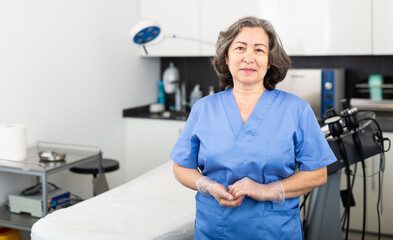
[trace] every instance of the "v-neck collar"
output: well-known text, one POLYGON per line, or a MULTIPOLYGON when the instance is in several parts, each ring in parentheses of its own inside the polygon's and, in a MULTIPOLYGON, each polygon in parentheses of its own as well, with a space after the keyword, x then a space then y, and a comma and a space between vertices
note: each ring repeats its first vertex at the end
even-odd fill
POLYGON ((240 139, 240 135, 249 134, 255 135, 268 111, 272 103, 277 95, 277 91, 275 90, 270 91, 266 89, 261 96, 258 101, 252 112, 245 123, 243 121, 233 93, 231 89, 225 91, 224 98, 222 99, 226 114, 236 141, 240 139))

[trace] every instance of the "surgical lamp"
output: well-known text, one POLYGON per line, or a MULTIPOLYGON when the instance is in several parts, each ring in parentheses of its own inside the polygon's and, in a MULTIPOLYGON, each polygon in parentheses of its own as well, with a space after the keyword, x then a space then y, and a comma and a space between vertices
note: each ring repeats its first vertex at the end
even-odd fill
POLYGON ((192 41, 214 46, 215 44, 211 42, 182 36, 179 36, 175 34, 165 34, 161 32, 161 28, 158 22, 152 19, 146 19, 137 23, 130 31, 129 36, 132 42, 135 44, 142 46, 147 56, 148 54, 147 50, 145 45, 151 45, 159 43, 166 38, 171 38, 192 41))

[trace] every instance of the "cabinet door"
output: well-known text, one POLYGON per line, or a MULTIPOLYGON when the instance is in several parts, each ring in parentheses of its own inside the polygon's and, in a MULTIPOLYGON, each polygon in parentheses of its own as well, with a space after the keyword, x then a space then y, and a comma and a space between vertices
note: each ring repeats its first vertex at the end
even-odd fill
MULTIPOLYGON (((245 0, 241 1, 235 0, 201 0, 201 16, 200 20, 201 26, 201 40, 207 41, 216 44, 220 31, 226 30, 228 27, 242 17, 251 16, 268 19, 274 24, 273 17, 271 16, 277 16, 278 6, 277 1, 257 0, 245 0)), ((215 56, 215 45, 201 44, 201 56, 215 56)))
POLYGON ((125 149, 125 158, 126 180, 128 181, 166 162, 170 161, 169 155, 179 135, 185 124, 185 121, 147 119, 127 118, 126 120, 125 149))
POLYGON ((392 55, 393 53, 393 0, 374 0, 373 3, 373 53, 380 55, 392 55))
MULTIPOLYGON (((163 1, 159 0, 145 0, 140 1, 141 7, 141 19, 154 19, 161 25, 161 34, 168 35, 177 35, 179 38, 165 38, 160 42, 154 45, 148 45, 146 46, 149 56, 198 56, 200 52, 198 39, 199 39, 199 0, 189 0, 185 1, 179 0, 167 0, 163 1), (185 40, 180 38, 186 38, 191 39, 192 40, 185 40)), ((142 49, 140 55, 146 56, 145 52, 142 49)))
POLYGON ((371 0, 281 0, 281 20, 280 27, 281 37, 285 48, 290 55, 352 55, 371 54, 371 0))

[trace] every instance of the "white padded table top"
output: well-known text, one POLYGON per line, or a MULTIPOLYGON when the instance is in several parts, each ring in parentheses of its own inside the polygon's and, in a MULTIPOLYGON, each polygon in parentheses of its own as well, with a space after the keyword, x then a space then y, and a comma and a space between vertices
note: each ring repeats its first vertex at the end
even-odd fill
POLYGON ((102 194, 67 208, 56 211, 39 220, 33 225, 31 235, 32 240, 67 240, 72 239, 97 240, 144 239, 192 239, 194 230, 195 208, 195 192, 184 187, 174 179, 172 171, 172 162, 168 162, 131 181, 102 194))

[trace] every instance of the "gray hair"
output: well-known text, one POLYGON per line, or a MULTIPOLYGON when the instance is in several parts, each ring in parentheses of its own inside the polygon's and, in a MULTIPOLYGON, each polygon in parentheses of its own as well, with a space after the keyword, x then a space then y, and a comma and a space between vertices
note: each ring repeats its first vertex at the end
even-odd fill
POLYGON ((216 55, 213 59, 212 63, 218 75, 221 89, 222 90, 233 88, 233 81, 232 76, 225 61, 225 60, 228 55, 228 50, 231 44, 243 27, 252 27, 250 28, 258 27, 262 28, 267 34, 269 38, 269 55, 268 60, 270 67, 265 76, 263 84, 266 89, 271 90, 275 88, 276 84, 284 79, 291 64, 291 60, 283 48, 282 44, 271 23, 266 20, 253 17, 247 17, 240 19, 229 27, 226 31, 221 31, 216 44, 216 55))

